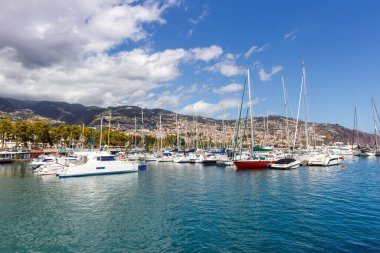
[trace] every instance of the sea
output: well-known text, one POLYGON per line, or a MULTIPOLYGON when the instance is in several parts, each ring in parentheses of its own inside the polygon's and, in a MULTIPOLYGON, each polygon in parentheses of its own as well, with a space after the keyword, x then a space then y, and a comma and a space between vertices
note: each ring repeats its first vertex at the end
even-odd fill
POLYGON ((230 167, 204 166, 196 164, 151 163, 146 170, 137 173, 60 179, 54 176, 35 176, 28 164, 23 162, 0 165, 0 252, 380 252, 380 158, 353 157, 344 161, 342 165, 327 167, 302 167, 289 171, 282 171, 266 169, 238 171, 230 167))

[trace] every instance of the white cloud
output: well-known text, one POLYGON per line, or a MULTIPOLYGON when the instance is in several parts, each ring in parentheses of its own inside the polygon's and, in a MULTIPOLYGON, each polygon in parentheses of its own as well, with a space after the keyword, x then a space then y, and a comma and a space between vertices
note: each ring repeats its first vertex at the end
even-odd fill
POLYGON ((217 89, 214 89, 214 92, 221 94, 227 93, 231 93, 235 92, 240 91, 244 88, 243 87, 241 84, 234 83, 231 83, 231 84, 221 87, 217 89))
POLYGON ((101 53, 127 40, 137 41, 146 38, 148 35, 142 24, 153 23, 164 24, 163 14, 167 8, 176 5, 177 1, 169 0, 160 2, 155 0, 140 2, 131 1, 121 2, 117 0, 90 0, 82 1, 72 0, 58 1, 42 0, 37 2, 3 1, 0 10, 0 22, 7 25, 0 26, 0 49, 7 47, 12 47, 18 52, 17 56, 22 63, 29 66, 46 66, 51 64, 64 62, 77 60, 79 56, 84 56, 94 52, 101 53))
POLYGON ((285 34, 284 36, 284 40, 288 40, 288 39, 292 41, 294 41, 296 39, 296 35, 295 35, 298 31, 299 30, 295 29, 294 30, 290 32, 285 34))
POLYGON ((272 69, 270 73, 265 73, 264 69, 262 68, 260 68, 259 73, 260 80, 264 82, 267 81, 271 80, 272 76, 282 70, 284 68, 281 66, 275 66, 273 67, 272 68, 272 69))
POLYGON ((229 77, 237 75, 240 75, 244 73, 244 69, 241 67, 235 65, 234 61, 226 60, 217 63, 210 67, 207 67, 204 69, 210 72, 219 72, 223 75, 229 77))
POLYGON ((207 48, 194 48, 190 50, 190 53, 192 57, 196 60, 202 60, 206 62, 207 62, 220 56, 223 52, 222 48, 216 45, 213 45, 207 48))
POLYGON ((170 50, 166 50, 161 52, 149 53, 140 49, 136 49, 129 52, 124 52, 111 56, 103 54, 89 57, 77 64, 75 68, 68 68, 61 65, 29 69, 17 60, 17 53, 15 49, 7 48, 0 51, 0 88, 5 91, 0 94, 5 97, 15 97, 42 100, 61 100, 69 102, 76 102, 86 104, 101 105, 105 105, 121 103, 127 103, 134 104, 138 102, 141 94, 137 92, 142 90, 147 91, 158 87, 164 82, 173 80, 180 75, 178 66, 187 53, 184 49, 170 50))
POLYGON ((265 44, 265 45, 261 47, 254 45, 244 54, 244 58, 248 59, 252 54, 264 51, 269 45, 269 43, 265 44))
POLYGON ((190 104, 186 106, 181 110, 180 109, 180 113, 190 115, 195 114, 199 116, 211 117, 215 117, 220 116, 223 110, 227 110, 232 108, 236 108, 240 105, 240 100, 238 99, 224 99, 226 100, 222 100, 217 103, 209 103, 202 100, 200 100, 192 104, 190 104))

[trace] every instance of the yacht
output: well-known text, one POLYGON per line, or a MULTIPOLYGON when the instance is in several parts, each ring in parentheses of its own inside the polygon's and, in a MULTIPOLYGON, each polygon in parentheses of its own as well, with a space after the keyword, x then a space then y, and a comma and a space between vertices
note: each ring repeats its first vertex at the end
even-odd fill
POLYGON ((55 157, 51 156, 47 156, 43 155, 45 156, 41 156, 36 159, 32 160, 29 164, 31 167, 31 168, 35 170, 36 169, 39 167, 48 163, 55 163, 56 161, 55 157))
POLYGON ((99 175, 116 174, 136 172, 138 171, 138 163, 136 162, 117 160, 115 156, 111 155, 108 153, 91 153, 87 155, 80 156, 79 159, 83 159, 84 163, 79 165, 72 165, 63 167, 57 174, 60 178, 73 177, 88 176, 99 175))
POLYGON ((344 158, 343 156, 339 155, 332 154, 329 152, 324 152, 315 155, 308 161, 308 165, 311 166, 326 166, 339 165, 344 158))

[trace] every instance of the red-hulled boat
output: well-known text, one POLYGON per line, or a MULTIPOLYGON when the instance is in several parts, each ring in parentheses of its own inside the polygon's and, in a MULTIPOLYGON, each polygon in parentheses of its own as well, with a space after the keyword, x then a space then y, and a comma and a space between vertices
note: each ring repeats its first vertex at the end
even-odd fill
POLYGON ((238 170, 239 169, 247 169, 264 168, 269 168, 271 164, 275 162, 276 161, 270 160, 243 160, 239 161, 234 161, 234 163, 238 170))

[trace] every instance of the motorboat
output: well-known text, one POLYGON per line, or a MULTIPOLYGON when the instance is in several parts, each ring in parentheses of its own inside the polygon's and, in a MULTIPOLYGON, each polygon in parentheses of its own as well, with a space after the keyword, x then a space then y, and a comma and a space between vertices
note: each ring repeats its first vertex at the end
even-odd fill
POLYGON ((54 163, 56 162, 56 158, 52 156, 45 156, 45 155, 33 160, 29 163, 29 164, 33 170, 34 170, 43 165, 50 163, 54 163))
POLYGON ((300 161, 293 158, 283 158, 281 159, 280 159, 271 164, 271 168, 274 169, 285 170, 298 168, 299 167, 301 163, 300 161))
POLYGON ((60 178, 74 177, 87 176, 101 175, 116 174, 136 172, 138 171, 138 162, 125 161, 116 159, 116 157, 107 153, 101 152, 103 153, 90 153, 87 155, 82 155, 78 156, 78 159, 82 159, 84 162, 83 164, 67 166, 64 167, 57 173, 60 178))
POLYGON ((159 162, 173 162, 174 158, 173 153, 171 152, 164 152, 161 157, 160 157, 156 160, 159 162))
POLYGON ((332 154, 328 152, 323 152, 325 153, 320 153, 315 155, 308 161, 308 165, 311 166, 326 166, 339 165, 344 158, 343 156, 339 155, 332 154))
POLYGON ((357 156, 375 156, 375 153, 371 151, 371 149, 366 147, 365 148, 361 148, 354 151, 354 155, 357 156))

